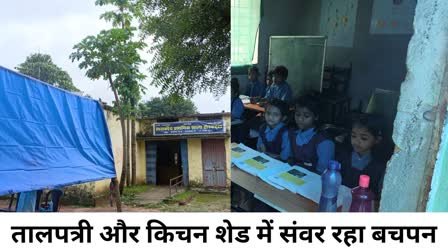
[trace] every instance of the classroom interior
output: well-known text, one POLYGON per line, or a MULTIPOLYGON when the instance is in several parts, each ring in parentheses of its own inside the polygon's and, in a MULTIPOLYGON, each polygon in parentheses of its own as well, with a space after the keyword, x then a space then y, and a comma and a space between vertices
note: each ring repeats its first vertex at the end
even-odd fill
MULTIPOLYGON (((260 17, 253 42, 254 46, 252 61, 245 64, 232 62, 232 78, 237 78, 240 85, 240 93, 244 93, 248 84, 247 70, 249 66, 256 66, 260 71, 259 80, 264 83, 268 71, 275 67, 272 63, 272 36, 301 36, 305 37, 325 36, 326 40, 323 51, 323 61, 321 67, 320 83, 313 91, 321 100, 324 109, 321 122, 337 141, 337 136, 349 132, 352 118, 364 114, 374 114, 382 117, 384 124, 384 158, 389 159, 394 150, 394 144, 392 139, 393 127, 400 95, 401 84, 407 77, 406 61, 409 43, 413 34, 412 23, 414 19, 416 1, 393 1, 389 4, 382 4, 375 0, 351 1, 307 0, 260 1, 260 17), (400 16, 387 8, 393 5, 402 5, 400 16)), ((300 88, 301 83, 295 83, 287 78, 295 98, 307 91, 294 92, 300 88)), ((234 44, 240 44, 232 36, 232 56, 236 55, 234 44)), ((245 104, 246 110, 253 111, 250 104, 245 104)), ((253 147, 253 143, 242 141, 247 145, 253 147)), ((322 53, 316 56, 322 58, 322 53)))

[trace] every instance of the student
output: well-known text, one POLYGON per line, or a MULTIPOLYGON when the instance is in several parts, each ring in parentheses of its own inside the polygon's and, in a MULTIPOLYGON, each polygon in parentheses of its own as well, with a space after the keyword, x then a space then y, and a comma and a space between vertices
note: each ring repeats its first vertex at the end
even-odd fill
POLYGON ((262 152, 264 152, 274 158, 279 159, 283 161, 287 161, 290 155, 291 148, 289 139, 288 134, 288 129, 284 122, 287 118, 289 107, 286 103, 278 99, 274 99, 267 104, 266 109, 264 115, 266 123, 260 127, 259 135, 257 145, 257 149, 262 152))
POLYGON ((292 163, 297 164, 314 172, 320 174, 327 168, 329 161, 334 158, 334 143, 326 137, 323 133, 316 130, 319 117, 319 105, 315 98, 311 96, 301 96, 298 100, 295 106, 295 121, 298 128, 296 131, 291 131, 289 132, 292 154, 292 163))
POLYGON ((369 187, 376 196, 377 199, 379 199, 381 188, 382 179, 385 171, 386 163, 378 156, 378 146, 381 142, 383 137, 381 127, 381 122, 378 117, 368 116, 366 117, 357 119, 352 123, 351 140, 351 148, 347 149, 342 148, 337 150, 337 160, 341 162, 341 167, 342 183, 348 187, 352 188, 358 186, 359 179, 360 175, 368 175, 370 178, 370 183, 369 187))
POLYGON ((246 89, 245 95, 251 97, 264 97, 266 92, 266 85, 265 83, 261 83, 258 79, 259 75, 259 71, 257 67, 253 66, 248 69, 248 75, 249 83, 246 89))
POLYGON ((265 83, 266 81, 266 93, 268 93, 271 86, 272 86, 273 82, 273 70, 271 70, 267 73, 265 83))
POLYGON ((288 103, 289 105, 292 101, 292 93, 291 89, 289 85, 286 81, 288 76, 288 70, 286 67, 282 66, 278 66, 274 68, 273 73, 273 83, 269 89, 265 96, 265 98, 270 99, 279 99, 288 103))
POLYGON ((232 78, 231 81, 231 120, 240 120, 244 111, 244 106, 240 98, 239 97, 239 83, 237 78, 232 78))

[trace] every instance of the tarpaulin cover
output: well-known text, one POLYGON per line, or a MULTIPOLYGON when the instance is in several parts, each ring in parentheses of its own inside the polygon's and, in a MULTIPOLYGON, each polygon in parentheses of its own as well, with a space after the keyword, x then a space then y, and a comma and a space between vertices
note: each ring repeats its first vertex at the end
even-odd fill
POLYGON ((99 102, 73 94, 20 74, 0 66, 0 195, 19 192, 59 187, 86 182, 116 177, 110 136, 102 108, 99 102))

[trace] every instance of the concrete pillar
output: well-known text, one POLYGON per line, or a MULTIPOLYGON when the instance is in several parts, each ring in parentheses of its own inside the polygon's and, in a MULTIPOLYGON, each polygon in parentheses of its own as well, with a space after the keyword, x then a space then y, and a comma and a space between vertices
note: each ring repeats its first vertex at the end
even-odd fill
POLYGON ((408 72, 405 80, 402 84, 398 110, 394 125, 393 139, 397 147, 396 152, 389 161, 385 176, 380 207, 380 211, 407 211, 411 212, 425 210, 421 205, 426 193, 425 188, 429 186, 432 169, 428 176, 428 171, 434 151, 431 145, 438 144, 434 138, 434 130, 437 125, 440 99, 443 88, 448 51, 448 0, 418 0, 415 13, 414 24, 414 33, 409 44, 407 56, 407 66, 408 72))

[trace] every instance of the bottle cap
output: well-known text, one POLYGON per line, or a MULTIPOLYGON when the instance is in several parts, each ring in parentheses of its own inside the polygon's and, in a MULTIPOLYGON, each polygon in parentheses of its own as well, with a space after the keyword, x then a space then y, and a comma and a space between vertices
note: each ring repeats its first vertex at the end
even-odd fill
POLYGON ((338 162, 334 160, 330 160, 329 163, 329 169, 331 169, 340 170, 341 168, 341 164, 338 162))
POLYGON ((369 187, 370 177, 367 175, 360 175, 359 182, 359 186, 364 188, 368 188, 369 187))

